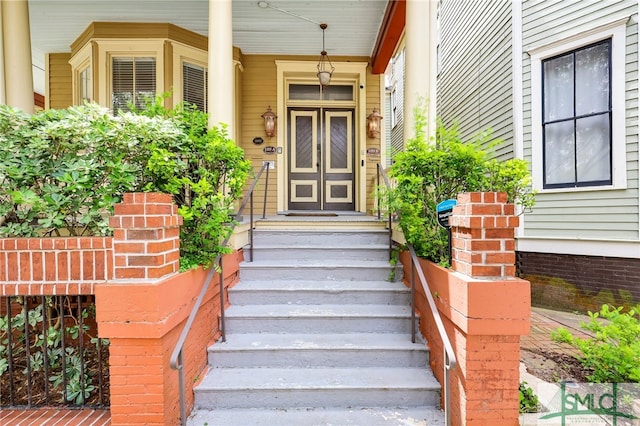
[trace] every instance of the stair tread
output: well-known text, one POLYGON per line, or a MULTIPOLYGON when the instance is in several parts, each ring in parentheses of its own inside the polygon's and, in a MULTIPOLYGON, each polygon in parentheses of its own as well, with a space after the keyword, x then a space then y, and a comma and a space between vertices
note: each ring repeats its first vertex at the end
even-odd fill
POLYGON ((261 426, 286 425, 307 426, 326 425, 324 426, 341 425, 395 426, 399 425, 410 426, 444 426, 444 414, 439 408, 426 406, 424 407, 399 407, 395 408, 387 407, 355 408, 298 408, 276 409, 232 409, 196 410, 188 420, 187 425, 199 426, 206 424, 216 424, 228 426, 244 426, 248 425, 261 426))
POLYGON ((406 286, 398 282, 391 282, 382 280, 374 281, 318 280, 242 280, 239 284, 229 290, 230 292, 241 291, 269 290, 292 291, 317 290, 337 292, 358 290, 369 291, 399 291, 401 292, 410 291, 406 286))
POLYGON ((308 350, 338 350, 342 349, 363 350, 393 350, 404 351, 408 350, 429 351, 424 343, 412 343, 410 335, 398 333, 344 333, 320 334, 298 333, 235 333, 228 336, 226 342, 218 342, 209 348, 209 352, 219 352, 245 350, 272 350, 285 349, 308 350))
POLYGON ((200 391, 214 390, 239 389, 263 390, 268 389, 344 389, 383 388, 388 390, 399 389, 413 389, 440 390, 440 385, 429 369, 423 368, 381 368, 217 368, 211 369, 196 389, 200 391))
POLYGON ((351 304, 337 305, 333 304, 313 305, 291 304, 275 304, 271 305, 232 305, 225 312, 226 317, 244 317, 248 316, 273 317, 325 317, 329 316, 344 317, 407 317, 410 313, 410 307, 401 305, 364 305, 351 304))
POLYGON ((245 261, 240 264, 240 268, 276 268, 299 269, 311 267, 320 267, 329 269, 334 268, 373 268, 377 267, 389 269, 393 267, 387 260, 350 260, 330 259, 324 260, 312 259, 288 260, 255 260, 252 262, 245 261))

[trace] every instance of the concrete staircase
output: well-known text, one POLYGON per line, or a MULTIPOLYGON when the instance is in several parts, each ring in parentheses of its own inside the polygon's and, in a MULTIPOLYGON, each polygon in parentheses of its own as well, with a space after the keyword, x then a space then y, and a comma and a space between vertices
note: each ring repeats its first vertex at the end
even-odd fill
POLYGON ((210 371, 195 390, 195 410, 189 420, 191 425, 432 425, 443 425, 443 415, 439 409, 440 387, 428 367, 428 352, 424 343, 411 344, 409 294, 403 283, 387 281, 391 274, 400 279, 400 266, 393 274, 388 259, 387 233, 377 221, 357 222, 336 220, 309 223, 290 221, 259 223, 255 235, 254 261, 240 264, 240 281, 229 293, 231 307, 226 311, 227 342, 214 344, 209 350, 210 371))

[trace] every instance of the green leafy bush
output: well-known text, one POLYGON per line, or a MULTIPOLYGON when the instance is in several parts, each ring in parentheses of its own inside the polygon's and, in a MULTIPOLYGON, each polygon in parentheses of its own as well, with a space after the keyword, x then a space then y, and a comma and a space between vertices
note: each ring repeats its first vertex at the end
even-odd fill
POLYGON ((519 384, 519 413, 534 413, 539 411, 539 398, 535 394, 531 388, 524 381, 519 384))
POLYGON ((447 199, 455 199, 460 192, 488 191, 507 192, 508 201, 529 208, 533 205, 533 194, 530 190, 530 175, 527 164, 524 160, 514 159, 502 162, 492 159, 483 146, 491 146, 497 142, 491 141, 489 133, 483 133, 476 136, 474 140, 463 142, 456 127, 446 128, 439 122, 437 127, 435 140, 429 143, 424 131, 426 120, 424 114, 416 113, 416 137, 407 141, 406 150, 396 155, 390 173, 397 185, 391 192, 391 207, 400 213, 400 225, 407 241, 413 245, 418 255, 444 265, 448 262, 448 240, 447 231, 438 225, 436 215, 436 204, 447 199))
POLYGON ((209 266, 218 254, 226 251, 220 244, 229 233, 230 214, 252 167, 243 156, 243 151, 230 140, 224 128, 207 129, 207 115, 186 104, 170 111, 162 107, 162 98, 158 99, 141 113, 125 113, 115 117, 107 110, 96 105, 86 105, 60 110, 48 110, 29 116, 7 106, 0 106, 0 198, 0 237, 109 235, 108 217, 125 192, 161 192, 173 194, 185 222, 181 230, 181 267, 209 266))
POLYGON ((588 379, 595 383, 617 383, 640 382, 640 304, 624 313, 622 307, 612 309, 607 305, 603 305, 600 311, 595 313, 589 312, 590 321, 581 323, 581 328, 591 332, 595 335, 590 338, 574 337, 569 331, 562 327, 558 328, 552 333, 552 337, 555 341, 567 343, 578 349, 582 353, 578 358, 585 367, 593 372, 588 379))
POLYGON ((128 114, 115 118, 105 110, 94 104, 60 110, 47 110, 30 116, 7 106, 0 106, 0 188, 0 236, 26 237, 60 235, 104 235, 109 233, 108 218, 112 206, 119 201, 124 192, 134 190, 145 184, 144 163, 152 143, 160 143, 167 146, 178 145, 181 137, 180 130, 171 122, 128 114))
POLYGON ((186 269, 202 265, 209 266, 218 254, 230 251, 220 243, 233 232, 229 225, 233 220, 232 216, 236 202, 241 195, 248 176, 252 169, 251 163, 244 158, 244 151, 229 138, 225 127, 207 129, 207 115, 192 105, 184 104, 172 109, 166 109, 163 105, 163 97, 158 97, 143 110, 140 114, 156 119, 163 118, 175 123, 186 137, 186 142, 181 145, 179 151, 172 151, 159 147, 155 147, 147 163, 147 170, 154 180, 147 183, 144 189, 174 194, 174 198, 179 206, 179 212, 183 218, 183 225, 181 229, 181 269, 186 269), (186 170, 181 169, 186 162, 186 170))

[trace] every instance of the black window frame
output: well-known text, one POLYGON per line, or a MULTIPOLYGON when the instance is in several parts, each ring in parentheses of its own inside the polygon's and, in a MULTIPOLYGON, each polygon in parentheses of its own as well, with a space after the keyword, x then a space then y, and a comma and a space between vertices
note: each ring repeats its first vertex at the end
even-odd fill
POLYGON ((579 188, 597 186, 607 186, 613 184, 613 124, 612 79, 612 38, 608 38, 544 59, 541 62, 541 85, 542 93, 541 114, 542 136, 542 163, 543 189, 568 188, 579 188), (581 51, 598 46, 603 44, 608 44, 608 70, 609 84, 608 109, 587 114, 576 115, 576 54, 581 51), (609 179, 603 180, 583 181, 579 181, 577 175, 578 171, 577 162, 578 155, 577 144, 577 121, 584 118, 599 116, 607 115, 609 120, 609 156, 608 160, 609 164, 609 179), (571 54, 573 62, 573 116, 560 119, 545 121, 545 63, 552 60, 567 56, 571 54), (563 183, 547 183, 547 156, 546 125, 558 123, 573 121, 574 137, 574 181, 563 183))

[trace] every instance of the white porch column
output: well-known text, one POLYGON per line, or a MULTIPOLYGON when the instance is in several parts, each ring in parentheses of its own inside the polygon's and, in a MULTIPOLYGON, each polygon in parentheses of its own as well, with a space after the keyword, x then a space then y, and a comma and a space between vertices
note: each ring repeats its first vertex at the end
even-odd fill
MULTIPOLYGON (((4 62, 3 36, 2 32, 4 31, 0 30, 0 105, 6 104, 5 87, 4 62)), ((2 6, 0 3, 0 28, 3 28, 2 19, 2 6)))
POLYGON ((2 0, 1 4, 2 10, 2 28, 3 52, 5 92, 6 104, 18 108, 27 113, 34 113, 34 97, 32 67, 28 0, 2 0))
POLYGON ((435 136, 436 98, 436 55, 436 44, 437 0, 406 0, 406 17, 405 32, 406 38, 404 112, 404 141, 415 136, 415 127, 414 110, 421 101, 426 108, 428 116, 426 132, 427 136, 435 136))
POLYGON ((230 137, 235 138, 233 126, 234 122, 235 100, 235 89, 232 37, 232 0, 209 0, 208 43, 208 126, 212 127, 222 123, 227 124, 230 137))

